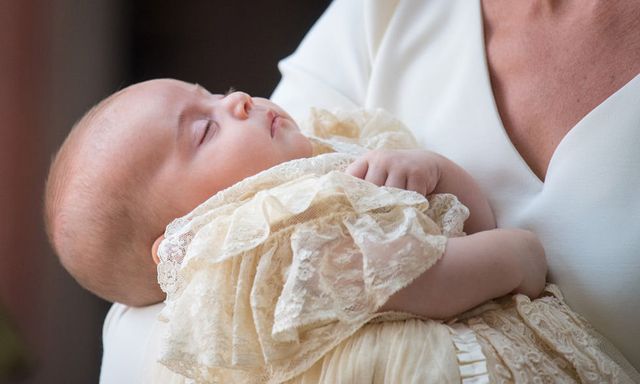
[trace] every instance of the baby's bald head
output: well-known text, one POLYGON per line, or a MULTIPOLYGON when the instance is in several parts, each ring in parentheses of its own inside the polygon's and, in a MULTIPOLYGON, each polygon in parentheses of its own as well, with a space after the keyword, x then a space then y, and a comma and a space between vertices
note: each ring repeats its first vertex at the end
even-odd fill
POLYGON ((139 306, 161 301, 164 297, 156 281, 156 269, 150 254, 151 245, 158 234, 162 233, 169 218, 161 218, 154 212, 152 203, 154 196, 148 196, 146 165, 129 146, 131 141, 118 116, 121 108, 121 100, 124 90, 109 97, 90 110, 74 127, 53 160, 46 186, 45 199, 45 221, 50 240, 63 265, 82 286, 104 299, 139 306))

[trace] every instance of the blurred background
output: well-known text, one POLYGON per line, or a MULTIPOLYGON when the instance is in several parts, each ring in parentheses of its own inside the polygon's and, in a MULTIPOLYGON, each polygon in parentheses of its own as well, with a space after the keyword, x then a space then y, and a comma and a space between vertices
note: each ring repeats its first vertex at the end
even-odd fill
POLYGON ((268 96, 279 80, 276 62, 293 51, 308 29, 329 4, 329 0, 280 0, 260 1, 186 0, 182 2, 141 0, 0 0, 0 383, 97 383, 101 356, 101 326, 109 304, 82 290, 64 271, 48 246, 41 219, 43 187, 50 159, 76 120, 93 105, 106 96, 132 83, 158 77, 172 77, 201 84, 213 92, 224 92, 231 86, 254 95, 268 96))

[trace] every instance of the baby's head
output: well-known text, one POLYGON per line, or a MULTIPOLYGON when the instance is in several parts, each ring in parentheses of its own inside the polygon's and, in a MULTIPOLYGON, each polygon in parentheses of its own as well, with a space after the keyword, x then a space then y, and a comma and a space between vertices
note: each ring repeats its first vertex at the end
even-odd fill
POLYGON ((104 299, 139 306, 161 301, 164 297, 156 281, 156 267, 152 257, 152 247, 157 244, 166 226, 172 219, 184 215, 215 193, 249 176, 286 161, 311 155, 311 145, 288 114, 268 100, 237 92, 225 95, 214 95, 196 85, 175 80, 164 79, 135 84, 105 99, 85 115, 74 127, 52 163, 45 194, 45 219, 50 239, 62 263, 81 285, 104 299))

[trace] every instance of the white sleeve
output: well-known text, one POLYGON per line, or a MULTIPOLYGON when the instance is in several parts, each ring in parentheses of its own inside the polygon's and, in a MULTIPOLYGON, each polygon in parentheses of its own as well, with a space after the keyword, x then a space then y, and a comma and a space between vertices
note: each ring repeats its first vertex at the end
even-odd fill
POLYGON ((145 370, 157 355, 159 344, 159 336, 157 327, 158 321, 155 319, 165 304, 158 304, 151 306, 138 308, 130 307, 118 303, 114 303, 106 316, 103 328, 103 354, 100 377, 100 384, 142 383, 147 374, 145 370))
POLYGON ((338 108, 349 109, 365 106, 371 70, 377 47, 384 33, 384 29, 393 12, 395 5, 395 1, 335 0, 311 29, 293 54, 279 63, 282 79, 272 96, 272 100, 285 108, 293 117, 298 119, 307 115, 311 106, 331 110, 338 108))

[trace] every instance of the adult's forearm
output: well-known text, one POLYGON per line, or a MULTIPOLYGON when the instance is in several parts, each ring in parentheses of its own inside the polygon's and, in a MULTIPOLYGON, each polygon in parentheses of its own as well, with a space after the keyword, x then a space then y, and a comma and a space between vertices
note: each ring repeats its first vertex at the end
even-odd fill
POLYGON ((366 101, 371 62, 369 29, 364 26, 371 26, 371 20, 366 20, 363 0, 336 0, 331 3, 321 18, 317 21, 293 54, 279 63, 282 79, 270 98, 280 105, 294 118, 303 119, 308 116, 310 107, 322 108, 332 110, 337 108, 348 109, 363 107, 366 101))

